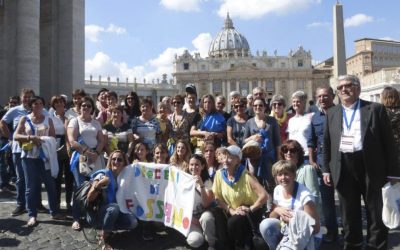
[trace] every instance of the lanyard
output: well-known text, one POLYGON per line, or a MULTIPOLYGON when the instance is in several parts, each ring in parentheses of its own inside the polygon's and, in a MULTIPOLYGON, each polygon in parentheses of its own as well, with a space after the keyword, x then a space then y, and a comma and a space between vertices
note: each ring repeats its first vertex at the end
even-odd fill
POLYGON ((342 106, 343 113, 342 111, 343 115, 343 118, 348 131, 350 130, 352 123, 354 120, 357 109, 359 109, 360 103, 360 101, 358 100, 355 108, 352 114, 350 121, 350 123, 348 123, 348 122, 345 110, 342 106))

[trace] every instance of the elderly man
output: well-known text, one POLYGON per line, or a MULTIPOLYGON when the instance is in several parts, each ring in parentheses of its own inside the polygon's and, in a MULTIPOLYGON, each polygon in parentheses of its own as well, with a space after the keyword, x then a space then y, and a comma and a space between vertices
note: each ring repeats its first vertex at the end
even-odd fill
POLYGON ((387 249, 388 230, 382 222, 382 209, 383 205, 381 189, 387 180, 400 175, 400 167, 397 161, 392 130, 384 106, 359 99, 361 88, 359 79, 352 75, 338 77, 337 91, 342 104, 329 109, 326 116, 323 149, 323 177, 325 184, 335 186, 339 196, 344 232, 344 249, 363 249, 363 243, 361 205, 361 195, 364 200, 367 219, 367 249, 387 249))
POLYGON ((316 168, 318 172, 319 186, 321 194, 322 209, 324 220, 324 224, 328 230, 323 239, 326 242, 332 242, 337 239, 338 231, 338 227, 336 215, 334 192, 333 186, 328 186, 323 182, 320 169, 323 164, 323 157, 322 153, 324 133, 324 125, 326 121, 326 114, 329 108, 334 106, 333 100, 335 96, 332 87, 323 87, 321 88, 317 88, 315 96, 318 101, 319 106, 319 110, 315 112, 311 120, 311 128, 308 132, 307 139, 307 143, 308 147, 310 164, 316 168))

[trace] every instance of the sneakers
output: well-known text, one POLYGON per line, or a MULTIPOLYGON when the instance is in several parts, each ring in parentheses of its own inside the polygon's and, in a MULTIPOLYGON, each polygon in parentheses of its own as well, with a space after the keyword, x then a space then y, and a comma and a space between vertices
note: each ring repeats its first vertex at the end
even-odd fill
POLYGON ((23 214, 27 212, 25 208, 22 206, 18 206, 12 211, 11 215, 14 216, 18 216, 23 214))

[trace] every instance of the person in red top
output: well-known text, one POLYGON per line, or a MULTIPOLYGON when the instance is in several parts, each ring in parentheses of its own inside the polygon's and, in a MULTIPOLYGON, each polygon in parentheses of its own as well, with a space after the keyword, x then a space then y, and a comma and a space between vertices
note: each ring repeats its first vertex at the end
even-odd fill
POLYGON ((277 121, 280 129, 280 134, 282 143, 285 143, 288 138, 287 128, 288 126, 288 122, 292 115, 287 113, 285 110, 286 104, 286 102, 283 96, 278 94, 273 96, 270 103, 271 107, 271 111, 270 116, 274 117, 277 121))

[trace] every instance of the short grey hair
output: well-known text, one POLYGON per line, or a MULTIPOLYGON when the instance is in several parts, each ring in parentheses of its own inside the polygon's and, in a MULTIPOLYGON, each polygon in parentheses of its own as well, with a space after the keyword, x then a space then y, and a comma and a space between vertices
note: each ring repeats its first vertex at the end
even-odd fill
POLYGON ((216 102, 218 100, 222 100, 220 101, 226 102, 226 98, 224 96, 220 95, 218 96, 215 97, 216 102))
POLYGON ((358 77, 354 75, 342 75, 338 77, 338 82, 343 81, 348 81, 355 85, 360 86, 360 81, 358 77))
POLYGON ((240 92, 238 91, 231 91, 230 93, 230 97, 234 97, 241 96, 240 92))
POLYGON ((299 90, 295 92, 292 95, 292 99, 296 98, 299 99, 301 100, 299 101, 306 101, 307 99, 307 94, 303 91, 299 90))
POLYGON ((278 102, 282 103, 285 108, 286 106, 286 102, 283 96, 279 94, 277 94, 273 96, 270 102, 270 106, 272 107, 272 105, 274 102, 278 102))

